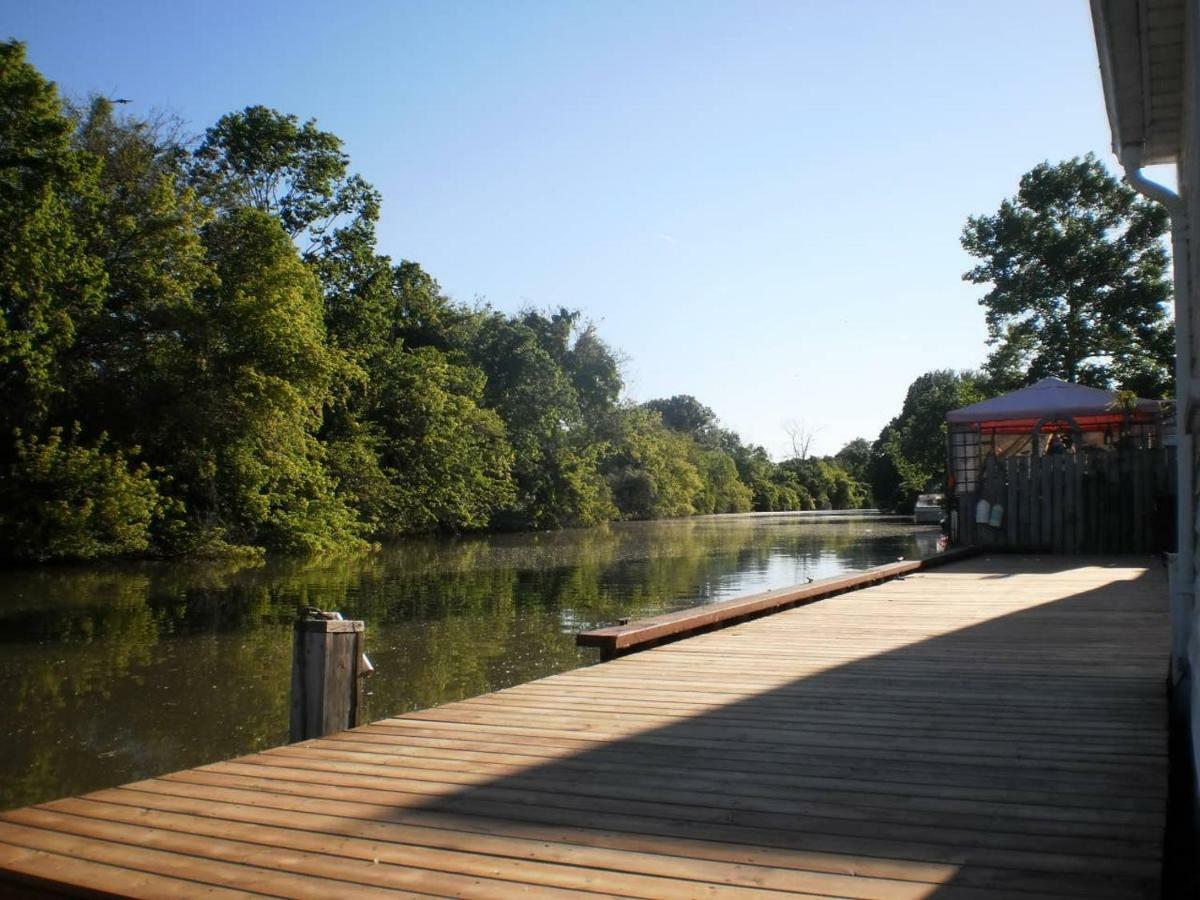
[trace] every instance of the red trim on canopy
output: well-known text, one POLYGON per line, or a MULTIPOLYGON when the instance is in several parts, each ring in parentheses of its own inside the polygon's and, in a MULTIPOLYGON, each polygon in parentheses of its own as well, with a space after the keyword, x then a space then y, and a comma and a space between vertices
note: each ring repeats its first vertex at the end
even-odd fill
MULTIPOLYGON (((1155 422, 1155 416, 1140 412, 1134 412, 1127 420, 1123 415, 1115 414, 1072 417, 1068 419, 1046 419, 1039 430, 1042 434, 1063 431, 1072 431, 1076 427, 1082 432, 1102 432, 1110 428, 1120 428, 1128 422, 1135 424, 1147 424, 1155 422)), ((1023 419, 989 420, 967 425, 960 424, 951 426, 951 431, 979 429, 983 433, 1006 434, 1029 434, 1041 419, 1029 418, 1023 419)))

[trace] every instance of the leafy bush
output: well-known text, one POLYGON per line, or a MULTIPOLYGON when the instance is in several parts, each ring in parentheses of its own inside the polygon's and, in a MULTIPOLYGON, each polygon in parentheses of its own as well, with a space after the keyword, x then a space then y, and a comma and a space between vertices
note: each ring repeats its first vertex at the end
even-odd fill
POLYGON ((46 438, 16 433, 15 459, 0 482, 0 535, 3 539, 3 553, 13 559, 41 561, 64 559, 87 559, 144 552, 150 547, 151 527, 165 510, 153 473, 145 464, 132 465, 121 450, 111 446, 105 434, 92 446, 81 444, 78 424, 65 436, 62 428, 51 428, 46 438))

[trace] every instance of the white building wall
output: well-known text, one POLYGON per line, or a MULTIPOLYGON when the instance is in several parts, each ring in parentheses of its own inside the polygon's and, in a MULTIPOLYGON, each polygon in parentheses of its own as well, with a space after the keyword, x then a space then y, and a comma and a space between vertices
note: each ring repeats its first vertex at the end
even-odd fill
MULTIPOLYGON (((1190 323, 1200 323, 1200 243, 1197 236, 1200 225, 1200 117, 1196 113, 1200 92, 1197 88, 1198 64, 1200 57, 1200 15, 1194 2, 1187 5, 1182 152, 1178 173, 1180 193, 1186 208, 1188 227, 1185 247, 1174 247, 1176 265, 1183 263, 1187 270, 1187 298, 1176 298, 1176 317, 1189 316, 1190 323)), ((1190 577, 1193 588, 1190 601, 1184 608, 1175 607, 1173 627, 1176 631, 1173 643, 1186 659, 1181 671, 1172 673, 1176 689, 1189 714, 1194 783, 1200 790, 1200 690, 1197 686, 1197 676, 1200 671, 1200 619, 1195 598, 1200 595, 1200 581, 1194 564, 1190 577)), ((1179 536, 1180 541, 1190 539, 1195 550, 1193 560, 1200 559, 1200 504, 1196 489, 1200 484, 1200 451, 1194 437, 1192 466, 1193 476, 1192 534, 1179 536)), ((1191 372, 1197 373, 1196 363, 1200 356, 1200 334, 1192 324, 1190 346, 1178 348, 1191 354, 1191 372)), ((1195 436, 1200 415, 1180 410, 1179 430, 1195 436)), ((1196 408, 1200 399, 1193 390, 1192 407, 1196 408)))

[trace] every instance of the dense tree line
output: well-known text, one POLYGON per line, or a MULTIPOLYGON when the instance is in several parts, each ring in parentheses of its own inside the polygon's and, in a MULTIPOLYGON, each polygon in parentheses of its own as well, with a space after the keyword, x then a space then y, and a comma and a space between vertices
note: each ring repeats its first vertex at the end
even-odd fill
POLYGON ((0 476, 0 557, 40 560, 139 554, 208 555, 348 549, 404 534, 500 528, 553 529, 611 521, 729 512, 863 507, 907 509, 918 492, 942 486, 945 411, 1050 375, 1157 396, 1170 391, 1171 332, 1164 213, 1115 180, 1093 156, 1035 167, 994 215, 969 218, 961 243, 980 263, 963 277, 990 289, 982 298, 993 351, 980 372, 931 371, 911 384, 901 410, 873 442, 858 438, 832 457, 810 457, 806 445, 781 463, 721 426, 711 410, 687 394, 637 405, 625 399, 618 357, 580 312, 565 308, 507 313, 452 301, 419 264, 379 253, 375 233, 382 198, 351 166, 338 138, 308 122, 256 105, 223 117, 193 142, 174 121, 118 116, 104 97, 76 108, 27 62, 20 42, 0 44, 0 476))
POLYGON ((856 506, 865 502, 862 473, 834 459, 773 462, 762 448, 745 445, 694 398, 684 396, 638 405, 625 401, 617 356, 579 312, 565 309, 507 314, 453 302, 418 264, 381 255, 374 239, 381 198, 351 167, 338 138, 292 116, 257 106, 224 116, 196 142, 183 140, 177 123, 118 116, 104 97, 74 108, 25 59, 21 43, 0 44, 0 475, 0 555, 39 560, 138 554, 225 555, 275 550, 309 552, 366 547, 372 541, 415 532, 581 526, 612 520, 744 511, 856 506))

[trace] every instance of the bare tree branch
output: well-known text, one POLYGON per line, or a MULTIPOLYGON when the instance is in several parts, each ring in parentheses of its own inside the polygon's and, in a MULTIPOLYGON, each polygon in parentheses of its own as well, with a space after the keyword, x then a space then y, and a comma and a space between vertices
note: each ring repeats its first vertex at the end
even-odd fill
POLYGON ((807 460, 811 452, 814 440, 819 433, 824 430, 825 426, 811 426, 805 419, 793 419, 785 420, 783 427, 791 442, 793 458, 801 460, 807 460))

